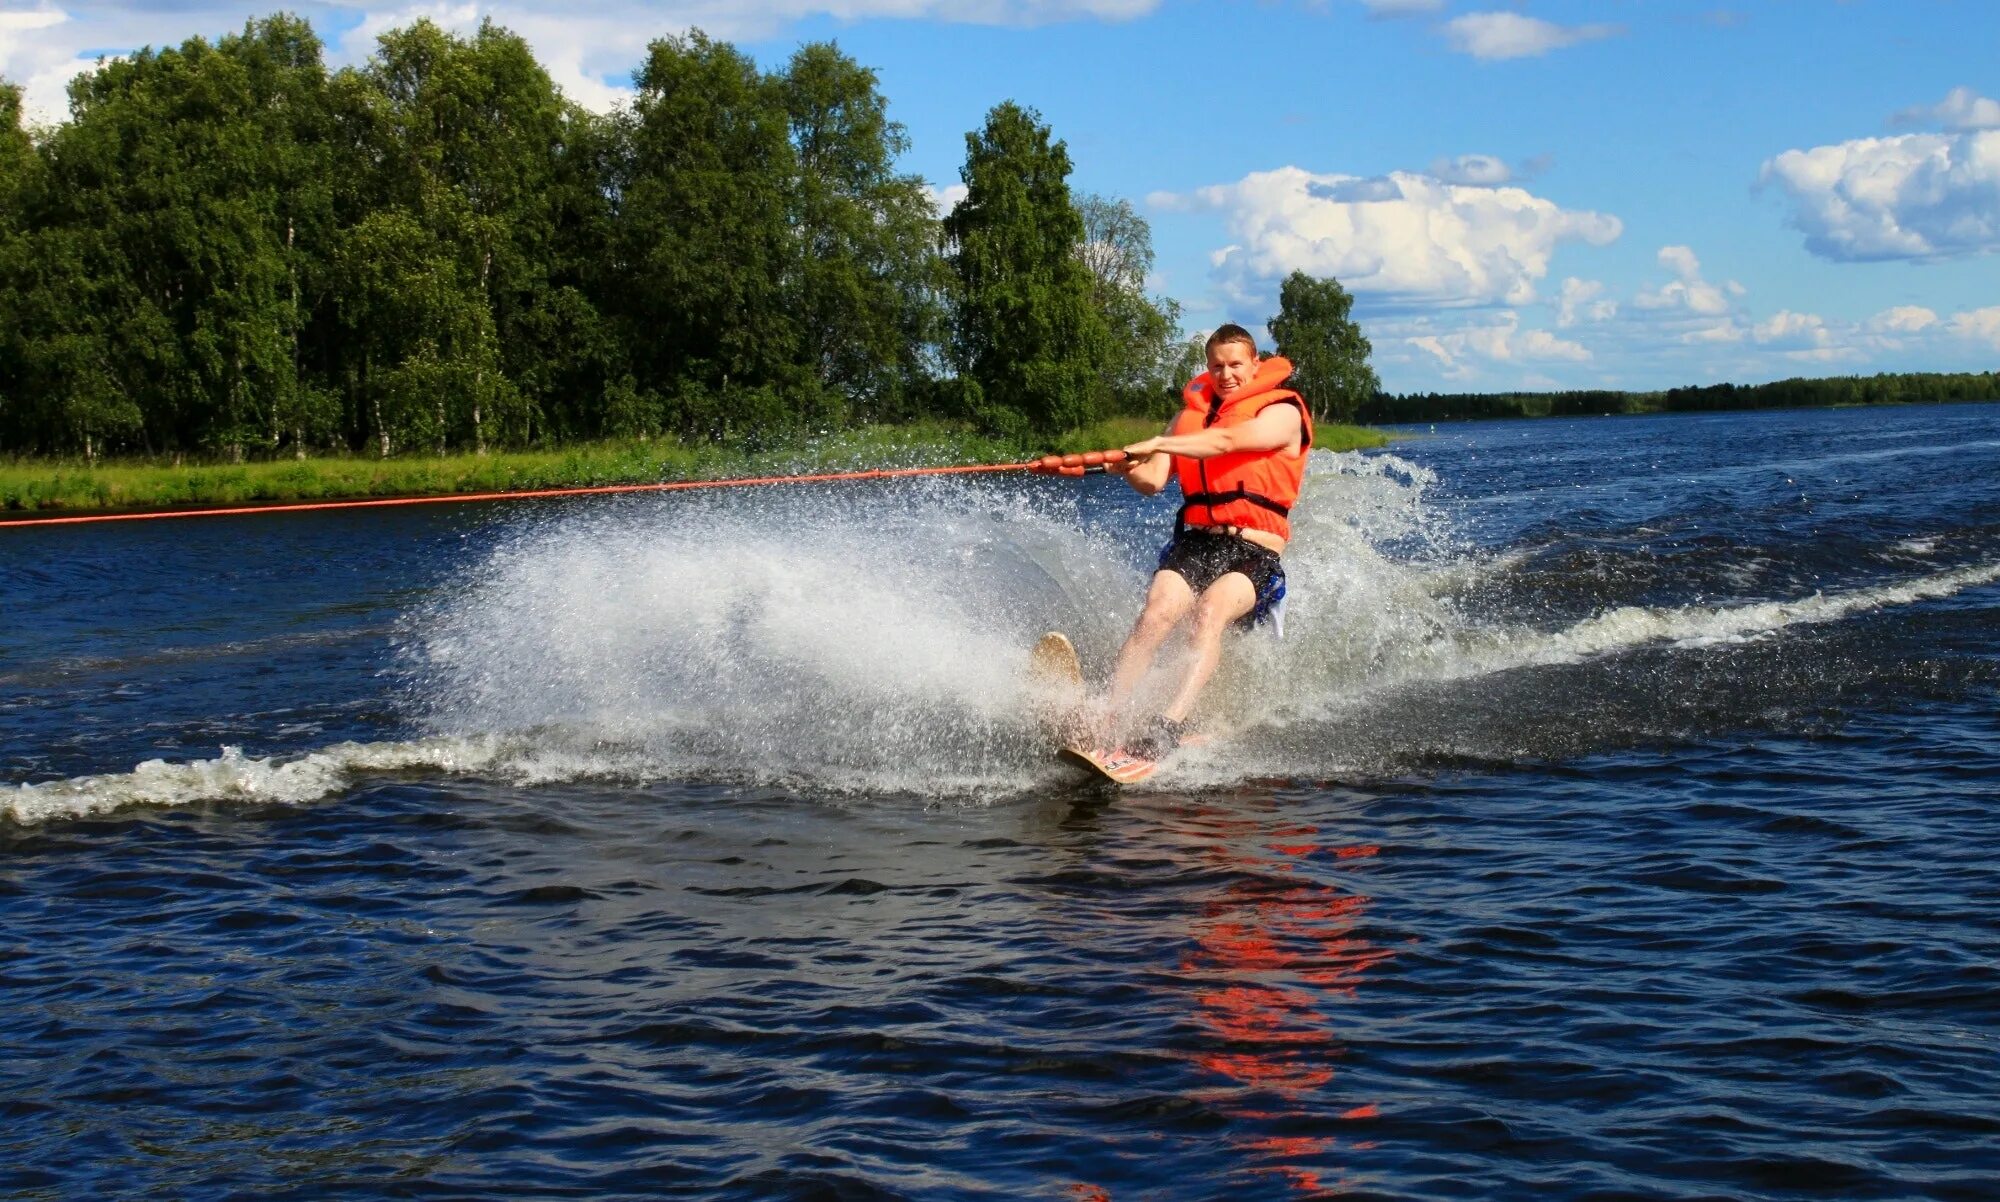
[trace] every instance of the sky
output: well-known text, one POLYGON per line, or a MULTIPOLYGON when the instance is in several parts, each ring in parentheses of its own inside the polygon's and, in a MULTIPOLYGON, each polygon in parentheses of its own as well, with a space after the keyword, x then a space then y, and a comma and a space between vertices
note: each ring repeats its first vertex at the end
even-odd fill
MULTIPOLYGON (((466 32, 487 18, 524 36, 568 96, 601 111, 620 103, 649 40, 699 28, 778 70, 802 42, 830 40, 871 69, 912 144, 901 165, 953 200, 968 134, 1003 100, 1034 108, 1071 152, 1073 189, 1130 201, 1151 224, 1157 260, 1152 289, 1179 302, 1190 331, 1234 320, 1262 333, 1289 271, 1336 276, 1351 292, 1382 383, 1391 392, 1660 387, 1886 371, 2000 369, 2000 7, 1992 0, 1106 0, 510 0, 504 3, 305 0, 284 6, 310 19, 336 64, 365 62, 377 34, 424 16, 466 32)), ((66 80, 103 56, 231 32, 277 5, 208 0, 0 0, 0 76, 25 87, 32 120, 61 121, 66 80)))

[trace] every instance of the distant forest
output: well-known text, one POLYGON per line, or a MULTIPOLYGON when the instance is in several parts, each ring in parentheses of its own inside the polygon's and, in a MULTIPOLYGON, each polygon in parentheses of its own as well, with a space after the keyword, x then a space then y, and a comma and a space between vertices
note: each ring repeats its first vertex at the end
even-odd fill
POLYGON ((1758 385, 1715 384, 1648 392, 1593 390, 1475 394, 1412 393, 1399 395, 1379 393, 1359 407, 1358 419, 1375 425, 1500 418, 1597 415, 2000 400, 2000 372, 1981 373, 1887 373, 1864 377, 1794 378, 1758 385))
POLYGON ((830 43, 805 44, 775 72, 699 32, 654 41, 635 75, 632 101, 606 116, 567 101, 520 37, 490 24, 461 37, 424 20, 384 34, 366 65, 331 71, 307 22, 284 14, 250 22, 240 34, 107 60, 71 83, 69 121, 44 130, 23 127, 20 88, 0 81, 0 455, 191 455, 228 461, 344 451, 380 455, 656 436, 751 443, 790 431, 943 416, 1008 436, 1070 429, 1124 411, 1164 412, 1190 365, 1175 306, 1142 290, 1153 261, 1149 229, 1127 203, 1069 193, 1069 154, 1032 111, 1005 101, 967 138, 966 197, 941 217, 928 185, 894 166, 907 143, 871 73, 830 43))

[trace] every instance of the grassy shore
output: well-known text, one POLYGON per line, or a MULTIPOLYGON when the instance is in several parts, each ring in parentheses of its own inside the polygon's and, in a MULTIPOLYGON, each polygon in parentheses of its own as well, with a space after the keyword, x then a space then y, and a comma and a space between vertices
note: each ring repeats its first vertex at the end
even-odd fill
MULTIPOLYGON (((1049 447, 1028 448, 941 423, 865 427, 756 452, 711 445, 690 446, 667 440, 593 443, 555 450, 390 458, 330 457, 238 464, 168 464, 139 461, 84 463, 40 460, 0 461, 0 513, 129 510, 528 490, 585 486, 1017 461, 1047 450, 1067 452, 1120 446, 1158 433, 1162 423, 1152 419, 1113 419, 1065 436, 1049 447)), ((1341 451, 1383 445, 1388 436, 1362 427, 1328 425, 1317 430, 1320 447, 1341 451)))

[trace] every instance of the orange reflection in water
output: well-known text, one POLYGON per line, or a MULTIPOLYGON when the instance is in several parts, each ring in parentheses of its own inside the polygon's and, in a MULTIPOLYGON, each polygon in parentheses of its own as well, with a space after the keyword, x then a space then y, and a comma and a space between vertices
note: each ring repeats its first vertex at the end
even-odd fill
MULTIPOLYGON (((1192 930, 1194 945, 1179 967, 1194 981, 1195 1020, 1216 1046, 1193 1053, 1193 1062, 1231 1083, 1208 1092, 1211 1104, 1253 1119, 1307 1122, 1326 1116, 1343 1046, 1330 1005, 1351 996, 1367 971, 1393 954, 1354 933, 1369 898, 1309 879, 1299 870, 1319 856, 1352 861, 1377 855, 1374 845, 1328 846, 1316 826, 1290 825, 1259 833, 1255 821, 1207 813, 1205 857, 1246 874, 1204 907, 1192 930)), ((1340 1140, 1329 1136, 1257 1136, 1238 1143, 1252 1171, 1275 1176, 1303 1195, 1320 1196, 1340 1192, 1339 1169, 1329 1165, 1340 1140)), ((1375 1118, 1376 1106, 1366 1103, 1339 1108, 1338 1119, 1375 1118)))

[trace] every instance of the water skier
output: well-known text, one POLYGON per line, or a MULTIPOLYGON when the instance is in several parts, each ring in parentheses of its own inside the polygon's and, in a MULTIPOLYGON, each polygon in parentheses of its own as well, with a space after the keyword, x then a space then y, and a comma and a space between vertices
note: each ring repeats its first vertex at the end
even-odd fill
POLYGON ((1174 536, 1161 553, 1143 608, 1119 653, 1098 726, 1104 741, 1115 739, 1134 694, 1168 637, 1187 621, 1191 655, 1166 706, 1123 742, 1125 753, 1158 761, 1181 743, 1197 699, 1217 668, 1225 631, 1279 621, 1286 580, 1280 558, 1290 537, 1289 513, 1299 494, 1312 437, 1311 419, 1301 395, 1283 387, 1292 374, 1291 363, 1280 356, 1260 357, 1252 334, 1241 326, 1225 323, 1206 339, 1207 370, 1183 389, 1183 407, 1163 435, 1127 446, 1127 460, 1106 466, 1142 495, 1152 496, 1176 479, 1185 498, 1176 516, 1174 536))

